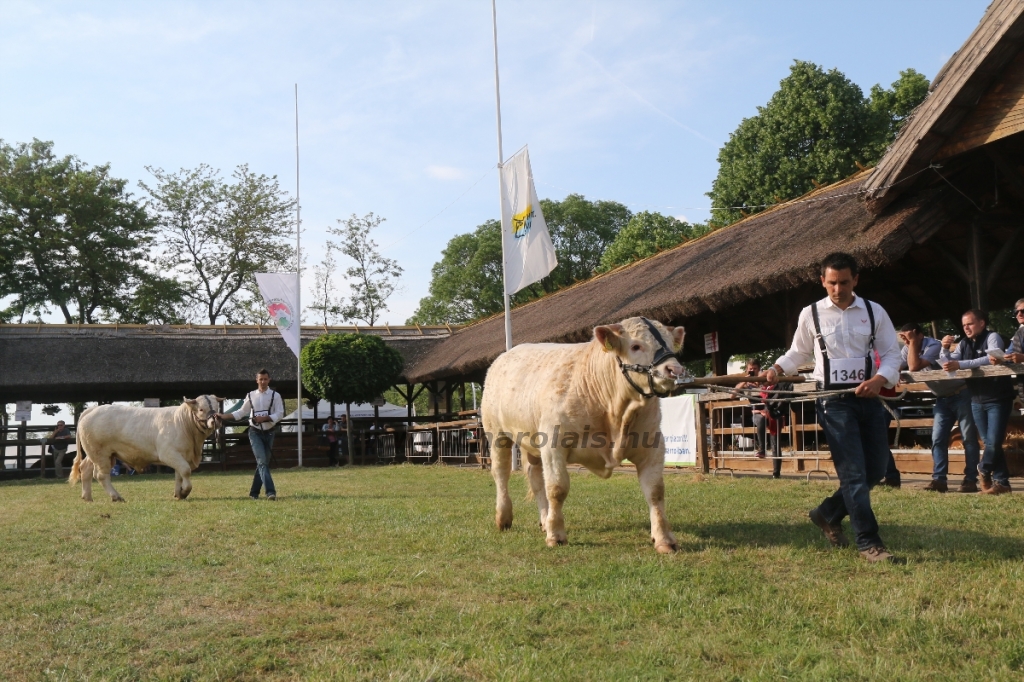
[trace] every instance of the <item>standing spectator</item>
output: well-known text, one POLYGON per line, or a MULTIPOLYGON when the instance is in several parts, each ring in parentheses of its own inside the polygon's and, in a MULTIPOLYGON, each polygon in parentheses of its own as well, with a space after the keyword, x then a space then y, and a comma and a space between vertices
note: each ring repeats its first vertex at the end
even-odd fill
MULTIPOLYGON (((932 480, 924 489, 942 493, 947 491, 948 449, 954 422, 959 424, 965 454, 964 478, 958 490, 965 493, 978 492, 977 482, 980 453, 978 434, 971 407, 971 395, 964 380, 926 382, 926 386, 936 397, 932 436, 933 471, 932 480)), ((941 368, 939 361, 942 345, 938 340, 925 335, 917 323, 908 323, 901 328, 899 335, 904 344, 901 353, 902 359, 901 370, 916 371, 941 368)))
POLYGON ((349 461, 348 432, 348 422, 347 415, 343 414, 339 418, 339 431, 338 435, 340 446, 340 450, 341 460, 346 463, 349 461))
POLYGON ((271 501, 276 500, 276 490, 269 469, 276 424, 284 415, 284 404, 280 394, 268 387, 271 379, 268 370, 261 369, 256 376, 258 389, 248 393, 242 406, 238 411, 231 413, 218 413, 219 418, 238 420, 250 415, 248 435, 257 465, 249 495, 253 499, 258 499, 262 488, 266 490, 266 499, 271 501))
MULTIPOLYGON (((1006 361, 1014 363, 1024 363, 1024 299, 1019 299, 1016 303, 1014 309, 1014 317, 1019 326, 1011 340, 1006 357, 1006 361)), ((998 359, 993 359, 994 364, 1002 364, 998 359)))
POLYGON ((54 431, 50 434, 48 438, 51 442, 48 448, 49 454, 53 456, 55 469, 57 473, 58 477, 62 477, 62 471, 63 459, 66 454, 71 441, 71 435, 70 431, 66 426, 65 421, 59 420, 54 431))
MULTIPOLYGON (((755 429, 755 456, 760 459, 766 457, 766 412, 764 403, 748 395, 746 399, 750 402, 751 422, 755 429)), ((761 373, 761 362, 756 358, 747 359, 746 372, 748 376, 755 377, 761 373)), ((756 382, 741 382, 736 385, 737 389, 751 390, 760 388, 761 384, 756 382)), ((743 424, 747 423, 745 416, 743 424)))
POLYGON ((821 282, 828 296, 801 310, 791 348, 764 375, 769 384, 777 383, 777 375, 794 373, 799 365, 813 358, 815 381, 826 390, 849 389, 853 391, 818 399, 815 405, 818 421, 826 436, 840 484, 839 489, 808 514, 811 519, 834 547, 849 545, 841 526, 842 518, 849 515, 861 556, 871 563, 897 561, 883 544, 870 500, 870 488, 883 477, 888 454, 885 411, 878 398, 881 388, 894 386, 899 378, 899 353, 896 333, 888 315, 882 307, 859 297, 853 292, 859 279, 857 262, 850 254, 834 253, 825 257, 821 265, 821 282), (875 349, 879 360, 876 368, 875 349))
MULTIPOLYGON (((971 396, 973 417, 985 445, 984 454, 978 467, 981 493, 997 495, 1011 492, 1008 468, 1003 448, 1010 411, 1016 394, 1012 380, 1007 376, 970 379, 965 380, 971 396)), ((990 364, 989 352, 1002 352, 1004 347, 1002 338, 997 332, 987 329, 988 316, 985 312, 973 308, 962 315, 962 323, 966 338, 958 343, 953 335, 943 337, 940 358, 943 369, 948 372, 985 366, 990 364)))
POLYGON ((329 466, 338 466, 338 452, 339 448, 338 437, 338 424, 333 416, 328 418, 322 429, 329 445, 329 466))

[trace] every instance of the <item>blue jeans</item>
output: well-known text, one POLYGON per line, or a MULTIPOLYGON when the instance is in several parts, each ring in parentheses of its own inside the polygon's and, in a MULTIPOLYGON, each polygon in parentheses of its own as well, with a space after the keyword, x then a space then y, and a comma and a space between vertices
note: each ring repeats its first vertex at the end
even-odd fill
POLYGON ((276 489, 269 470, 269 465, 273 440, 275 435, 273 431, 262 431, 256 428, 250 427, 248 433, 251 446, 257 463, 257 467, 250 491, 250 497, 258 497, 262 487, 266 489, 266 496, 276 495, 276 489))
POLYGON ((819 505, 818 509, 829 524, 838 524, 845 516, 849 515, 857 547, 861 550, 884 545, 878 533, 878 525, 870 504, 870 490, 884 475, 889 454, 887 439, 887 412, 878 400, 858 398, 848 394, 817 401, 816 406, 818 421, 826 436, 840 484, 839 489, 819 505))
POLYGON ((948 470, 948 448, 954 423, 959 423, 965 454, 964 482, 976 482, 978 477, 978 466, 980 458, 980 450, 978 442, 978 432, 973 415, 969 391, 964 389, 955 395, 937 398, 934 408, 934 422, 932 436, 933 480, 946 481, 948 470))
POLYGON ((1012 398, 995 402, 978 403, 972 402, 971 406, 974 420, 984 443, 984 452, 979 469, 993 476, 993 480, 1005 486, 1009 486, 1009 472, 1003 448, 1012 402, 1012 398))

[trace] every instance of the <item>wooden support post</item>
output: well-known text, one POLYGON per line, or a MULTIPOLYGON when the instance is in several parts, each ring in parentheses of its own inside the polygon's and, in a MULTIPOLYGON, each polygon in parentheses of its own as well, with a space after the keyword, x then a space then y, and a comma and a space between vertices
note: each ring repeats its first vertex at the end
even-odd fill
POLYGON ((466 386, 464 381, 460 381, 458 390, 460 402, 460 411, 464 411, 467 409, 466 404, 466 386))
MULTIPOLYGON (((25 471, 27 468, 27 455, 26 446, 22 444, 17 445, 17 452, 16 469, 20 471, 25 471)), ((22 442, 27 439, 27 421, 21 421, 18 430, 18 440, 22 442)))
POLYGON ((980 218, 975 218, 972 222, 970 227, 969 260, 970 291, 972 307, 984 311, 987 297, 986 278, 984 273, 983 256, 981 241, 981 233, 980 218))
POLYGON ((709 411, 706 404, 699 401, 699 397, 695 397, 697 421, 696 428, 698 463, 702 473, 707 474, 710 472, 710 464, 707 421, 709 417, 709 411))

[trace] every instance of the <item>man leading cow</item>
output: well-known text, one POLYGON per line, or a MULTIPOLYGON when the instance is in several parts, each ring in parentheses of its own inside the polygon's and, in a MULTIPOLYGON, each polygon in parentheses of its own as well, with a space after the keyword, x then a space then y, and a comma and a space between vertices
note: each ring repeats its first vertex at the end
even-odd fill
POLYGON ((850 254, 834 253, 826 256, 821 265, 821 282, 828 296, 802 310, 790 350, 763 374, 769 383, 776 383, 778 374, 794 374, 800 365, 814 358, 813 376, 820 387, 826 391, 848 389, 853 391, 817 399, 816 406, 818 421, 825 433, 840 483, 839 489, 809 513, 811 521, 819 527, 833 546, 841 547, 849 545, 841 526, 842 519, 849 515, 861 556, 871 563, 896 561, 881 539, 870 499, 870 488, 883 477, 888 456, 886 412, 878 398, 881 388, 894 386, 899 378, 900 354, 895 330, 886 311, 880 306, 857 296, 854 291, 859 279, 857 262, 850 254))
POLYGON ((271 378, 267 369, 261 369, 256 376, 257 390, 248 393, 241 408, 233 413, 219 413, 220 419, 230 419, 238 421, 250 415, 248 434, 249 439, 257 465, 249 495, 253 499, 258 499, 262 488, 266 493, 266 499, 272 501, 276 500, 276 489, 269 468, 276 424, 284 415, 283 398, 269 386, 271 378))

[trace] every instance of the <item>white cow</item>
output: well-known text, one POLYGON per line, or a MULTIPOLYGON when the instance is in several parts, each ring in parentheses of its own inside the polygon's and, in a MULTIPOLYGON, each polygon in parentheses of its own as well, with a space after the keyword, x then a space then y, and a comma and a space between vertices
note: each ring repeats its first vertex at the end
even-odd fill
POLYGON ((660 402, 657 396, 667 394, 685 371, 673 354, 681 348, 685 332, 683 327, 670 328, 640 317, 595 328, 593 341, 579 344, 523 344, 499 356, 487 373, 481 409, 483 424, 492 451, 492 474, 496 484, 496 524, 500 530, 511 527, 513 515, 508 489, 513 443, 526 455, 525 473, 537 503, 548 547, 567 543, 562 507, 569 492, 568 463, 580 464, 605 479, 627 457, 636 467, 640 484, 650 509, 652 539, 658 552, 669 553, 678 549, 664 514, 664 442, 660 433, 660 402))
POLYGON ((184 500, 192 490, 191 471, 199 466, 204 441, 217 427, 218 404, 224 399, 211 395, 203 395, 195 399, 186 399, 177 407, 147 408, 118 405, 102 405, 91 407, 82 413, 76 429, 76 455, 69 480, 71 484, 82 481, 82 499, 92 502, 91 483, 93 476, 101 483, 114 502, 125 502, 112 485, 110 475, 114 456, 137 470, 152 464, 161 464, 175 469, 175 499, 184 500))

